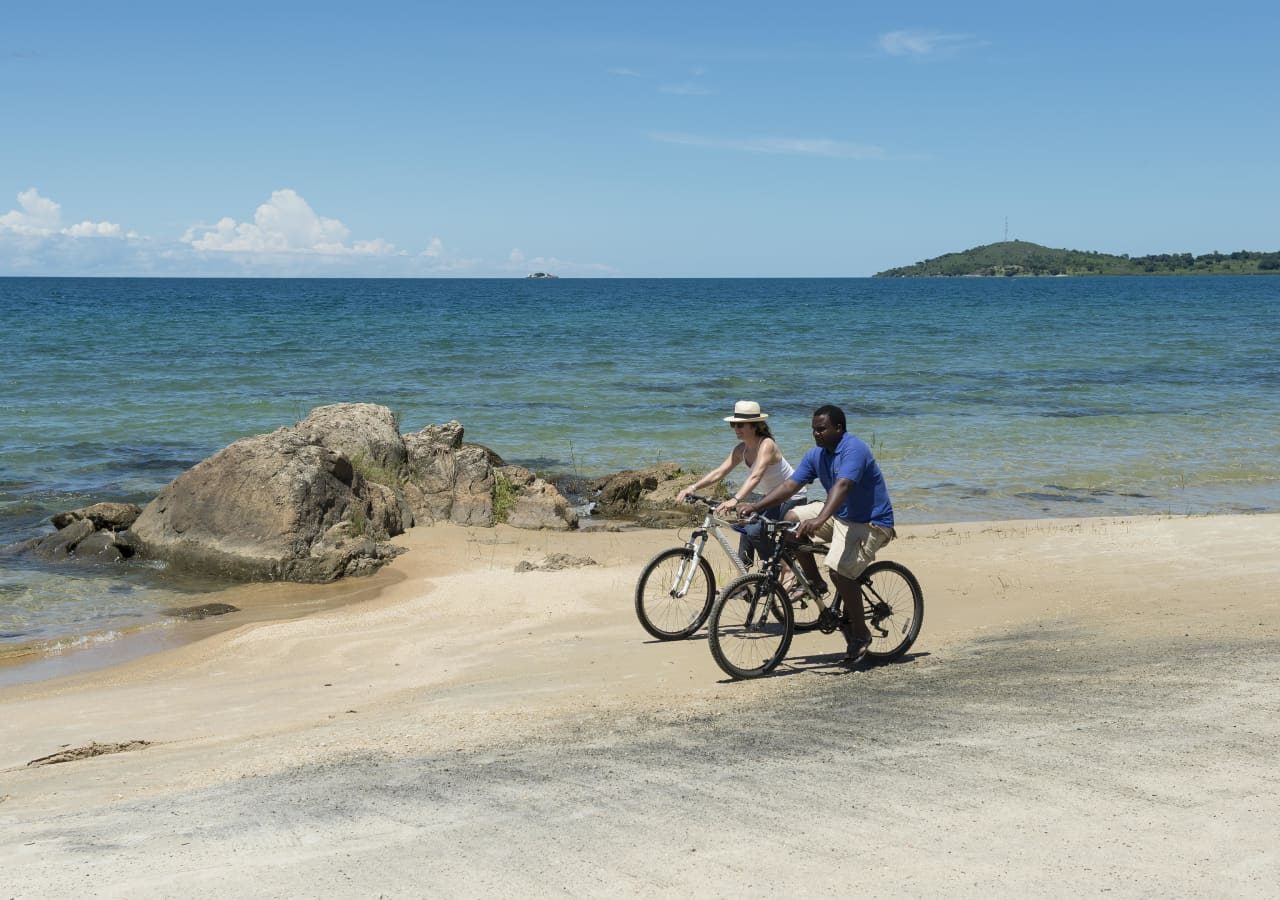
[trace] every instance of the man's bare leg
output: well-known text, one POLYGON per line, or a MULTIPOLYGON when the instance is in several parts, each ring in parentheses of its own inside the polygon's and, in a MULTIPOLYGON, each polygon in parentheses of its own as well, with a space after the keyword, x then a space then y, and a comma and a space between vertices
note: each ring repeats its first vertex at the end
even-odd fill
MULTIPOLYGON (((796 556, 802 569, 814 588, 820 593, 825 593, 829 588, 822 575, 813 553, 797 551, 796 556)), ((785 521, 798 522, 800 518, 794 514, 794 510, 788 510, 784 517, 785 521)), ((791 585, 784 583, 784 587, 790 591, 791 585)))

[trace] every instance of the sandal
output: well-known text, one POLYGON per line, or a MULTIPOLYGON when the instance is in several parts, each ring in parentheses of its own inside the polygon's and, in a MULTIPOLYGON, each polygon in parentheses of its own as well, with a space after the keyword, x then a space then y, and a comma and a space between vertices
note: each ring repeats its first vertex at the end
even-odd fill
POLYGON ((851 642, 847 648, 847 653, 842 662, 848 666, 858 666, 866 661, 871 643, 870 639, 851 642))

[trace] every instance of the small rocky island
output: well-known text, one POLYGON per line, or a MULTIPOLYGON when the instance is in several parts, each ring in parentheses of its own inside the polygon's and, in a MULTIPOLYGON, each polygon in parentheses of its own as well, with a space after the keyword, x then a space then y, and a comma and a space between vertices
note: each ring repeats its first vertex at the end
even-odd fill
MULTIPOLYGON (((412 526, 436 523, 489 527, 501 522, 518 528, 564 530, 579 527, 579 513, 561 488, 521 466, 507 465, 493 449, 464 441, 464 426, 456 420, 402 435, 392 411, 380 404, 354 403, 318 407, 296 425, 238 440, 181 474, 144 507, 108 501, 53 516, 54 532, 3 549, 5 553, 32 554, 50 560, 126 563, 132 560, 159 560, 173 570, 238 580, 322 582, 371 573, 402 551, 389 540, 412 526)), ((646 524, 674 524, 688 520, 691 509, 674 507, 675 492, 697 478, 671 462, 583 482, 576 486, 593 511, 646 524)))

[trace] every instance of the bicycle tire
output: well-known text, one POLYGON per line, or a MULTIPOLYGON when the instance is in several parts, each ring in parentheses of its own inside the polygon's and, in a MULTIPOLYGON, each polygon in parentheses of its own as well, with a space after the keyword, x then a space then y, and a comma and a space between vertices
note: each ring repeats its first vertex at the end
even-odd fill
POLYGON ((872 642, 868 650, 868 657, 880 663, 899 658, 910 648, 920 633, 924 614, 924 603, 922 590, 916 578, 905 566, 893 561, 878 561, 871 563, 859 578, 864 606, 863 612, 871 632, 872 642))
POLYGON ((785 657, 794 633, 794 620, 789 600, 776 581, 761 573, 752 573, 733 580, 721 593, 711 612, 708 627, 708 640, 713 657, 722 670, 735 680, 759 677, 768 673, 785 657))
POLYGON ((805 633, 816 629, 820 626, 821 609, 812 595, 806 592, 803 598, 791 600, 791 604, 794 623, 794 629, 796 633, 805 633))
POLYGON ((687 547, 676 547, 658 553, 643 569, 636 586, 635 595, 635 610, 640 623, 649 634, 659 640, 674 640, 687 637, 697 631, 708 618, 716 593, 716 583, 713 571, 705 557, 698 557, 698 568, 694 573, 687 590, 680 596, 674 596, 676 580, 683 572, 682 563, 690 562, 695 554, 687 547))

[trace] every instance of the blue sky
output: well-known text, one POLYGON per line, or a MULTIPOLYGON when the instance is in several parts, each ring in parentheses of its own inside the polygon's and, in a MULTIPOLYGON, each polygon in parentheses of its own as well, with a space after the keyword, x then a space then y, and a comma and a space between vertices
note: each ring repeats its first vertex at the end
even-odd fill
POLYGON ((731 3, 224 3, 208 6, 167 3, 6 3, 0 13, 0 274, 311 275, 511 276, 540 269, 576 276, 856 276, 993 241, 1015 237, 1052 246, 1132 254, 1280 248, 1280 15, 1273 4, 1083 3, 731 3))

